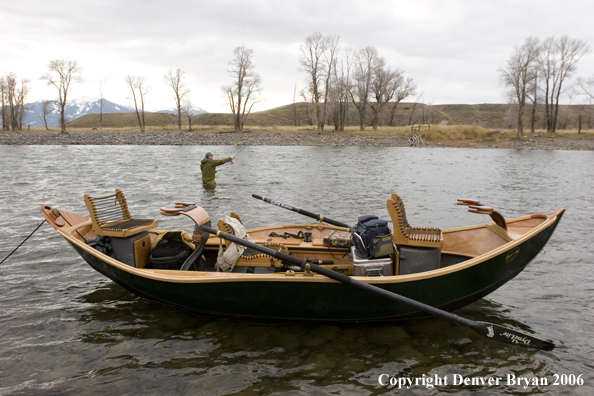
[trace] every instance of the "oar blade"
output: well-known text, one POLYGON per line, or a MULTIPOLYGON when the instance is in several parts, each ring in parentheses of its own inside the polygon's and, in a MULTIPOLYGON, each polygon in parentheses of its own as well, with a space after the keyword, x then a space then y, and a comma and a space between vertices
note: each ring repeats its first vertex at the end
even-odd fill
POLYGON ((491 323, 476 321, 472 323, 471 327, 478 332, 483 335, 494 340, 519 345, 528 346, 548 350, 554 348, 554 344, 511 329, 491 323))

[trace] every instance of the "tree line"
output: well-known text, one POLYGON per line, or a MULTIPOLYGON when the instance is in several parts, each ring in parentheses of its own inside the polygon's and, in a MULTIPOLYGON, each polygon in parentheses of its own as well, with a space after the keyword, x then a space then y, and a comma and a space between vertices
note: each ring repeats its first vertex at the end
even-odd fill
MULTIPOLYGON (((500 76, 504 85, 509 88, 508 95, 512 103, 517 104, 517 137, 521 137, 524 132, 524 119, 528 105, 530 129, 534 133, 536 121, 536 111, 539 106, 544 105, 545 119, 545 127, 548 132, 556 132, 559 119, 559 103, 562 94, 567 94, 576 87, 569 85, 567 79, 573 75, 577 68, 577 62, 591 50, 588 44, 581 40, 569 38, 567 35, 560 37, 548 37, 541 42, 537 37, 528 37, 523 44, 514 46, 512 54, 505 64, 499 70, 500 76)), ((578 78, 578 84, 586 94, 592 97, 593 78, 585 81, 578 78)))
POLYGON ((30 89, 29 87, 30 79, 23 79, 19 82, 16 74, 12 72, 8 72, 5 76, 0 78, 0 100, 1 104, 2 130, 7 131, 11 129, 14 131, 18 131, 22 130, 22 125, 25 109, 25 101, 30 89))
POLYGON ((390 125, 392 125, 398 102, 416 93, 416 86, 411 78, 404 77, 404 71, 390 68, 384 58, 380 56, 375 47, 368 47, 358 50, 349 49, 339 50, 339 36, 324 36, 320 32, 316 32, 306 38, 305 43, 301 45, 300 70, 307 75, 306 86, 300 94, 312 109, 312 122, 317 125, 319 134, 324 131, 324 125, 333 123, 336 131, 343 131, 349 106, 352 104, 358 112, 360 131, 365 129, 368 110, 372 112, 372 125, 374 130, 384 123, 384 112, 387 103, 394 102, 390 116, 390 125))
MULTIPOLYGON (((381 125, 394 125, 396 109, 400 101, 417 94, 417 88, 411 77, 406 77, 403 70, 390 67, 375 47, 369 46, 362 49, 339 48, 340 36, 325 36, 318 31, 306 37, 301 47, 298 70, 305 74, 305 87, 298 93, 308 105, 307 123, 317 126, 318 131, 322 133, 326 125, 333 125, 336 132, 344 130, 349 109, 356 109, 360 131, 370 124, 375 131, 381 125)), ((559 38, 549 37, 542 41, 534 37, 527 38, 523 44, 514 46, 512 54, 499 70, 501 81, 509 89, 508 97, 516 106, 518 137, 523 135, 525 118, 529 119, 531 131, 535 130, 537 108, 544 108, 546 131, 556 132, 559 122, 559 104, 561 96, 575 94, 576 90, 594 100, 594 77, 587 79, 577 79, 577 84, 568 84, 567 80, 575 73, 579 59, 590 52, 590 47, 583 41, 564 36, 559 38)), ((254 50, 239 45, 235 49, 227 69, 232 83, 221 87, 222 93, 226 98, 233 117, 235 131, 241 132, 254 105, 261 101, 261 88, 262 80, 253 63, 254 50)), ((61 132, 66 134, 66 110, 70 85, 82 82, 82 69, 77 60, 57 59, 50 62, 40 79, 57 90, 57 99, 44 101, 41 116, 47 129, 46 116, 56 108, 60 113, 61 132)), ((9 71, 0 80, 2 130, 22 131, 26 97, 29 93, 30 79, 18 79, 15 73, 9 71)), ((189 90, 184 80, 185 72, 178 68, 168 70, 162 81, 171 88, 177 111, 177 127, 181 132, 183 115, 187 116, 190 130, 192 105, 189 99, 189 90)), ((152 89, 145 83, 145 77, 129 75, 124 80, 131 94, 140 130, 145 131, 145 111, 146 97, 152 89)), ((295 110, 295 125, 299 125, 296 109, 297 83, 292 97, 295 110)), ((105 82, 101 82, 100 125, 102 118, 103 90, 105 82)), ((415 105, 422 99, 418 94, 415 105)))

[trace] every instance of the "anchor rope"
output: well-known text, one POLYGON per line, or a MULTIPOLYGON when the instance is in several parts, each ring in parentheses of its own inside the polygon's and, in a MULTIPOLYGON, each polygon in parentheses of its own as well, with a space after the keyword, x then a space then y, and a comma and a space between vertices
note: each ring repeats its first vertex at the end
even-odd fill
POLYGON ((15 252, 35 233, 46 221, 45 219, 44 219, 31 234, 24 239, 13 251, 0 262, 0 265, 5 261, 15 252))

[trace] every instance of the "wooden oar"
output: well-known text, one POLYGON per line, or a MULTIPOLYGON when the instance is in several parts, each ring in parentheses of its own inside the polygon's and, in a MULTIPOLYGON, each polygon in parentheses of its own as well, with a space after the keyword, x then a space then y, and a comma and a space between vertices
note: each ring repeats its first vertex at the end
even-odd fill
POLYGON ((340 227, 349 228, 353 228, 347 224, 330 219, 325 217, 321 214, 316 214, 302 209, 296 208, 286 204, 264 197, 252 193, 252 197, 263 201, 295 212, 315 219, 321 222, 326 222, 326 223, 340 227))
POLYGON ((470 327, 482 335, 494 340, 509 343, 546 349, 550 349, 555 346, 550 342, 541 340, 531 336, 491 323, 470 320, 426 304, 361 281, 334 271, 324 268, 309 262, 305 259, 301 260, 294 257, 242 239, 206 226, 201 226, 201 229, 219 237, 240 245, 245 246, 269 255, 281 260, 298 266, 304 271, 307 264, 312 271, 342 283, 356 287, 387 298, 399 303, 405 304, 439 317, 470 327))

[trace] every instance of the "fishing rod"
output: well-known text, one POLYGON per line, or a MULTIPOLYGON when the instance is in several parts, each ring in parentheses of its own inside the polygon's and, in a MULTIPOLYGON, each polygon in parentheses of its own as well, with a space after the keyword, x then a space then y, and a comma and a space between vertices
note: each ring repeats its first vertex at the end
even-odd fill
MULTIPOLYGON (((234 157, 236 158, 247 146, 244 146, 234 157)), ((233 159, 229 162, 232 164, 234 164, 233 159)))
POLYGON ((317 214, 301 209, 292 207, 292 206, 267 198, 254 194, 252 194, 252 197, 263 201, 295 212, 315 219, 321 222, 325 222, 329 224, 350 229, 352 227, 347 224, 330 219, 325 217, 321 214, 317 214))

